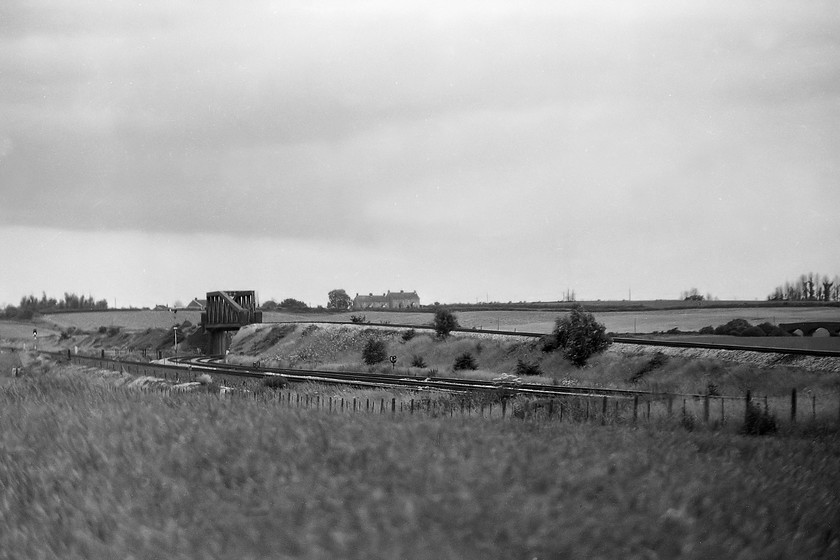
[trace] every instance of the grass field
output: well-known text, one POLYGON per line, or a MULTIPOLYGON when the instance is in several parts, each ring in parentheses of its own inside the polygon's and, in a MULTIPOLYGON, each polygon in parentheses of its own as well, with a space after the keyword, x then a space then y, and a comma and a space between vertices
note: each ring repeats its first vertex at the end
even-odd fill
POLYGON ((642 427, 408 416, 352 415, 291 409, 256 400, 221 400, 209 394, 171 395, 122 390, 88 372, 51 367, 33 368, 28 378, 0 379, 0 451, 0 551, 7 558, 456 558, 836 558, 840 553, 840 481, 840 439, 813 429, 769 438, 751 438, 724 431, 685 431, 676 424, 642 427))

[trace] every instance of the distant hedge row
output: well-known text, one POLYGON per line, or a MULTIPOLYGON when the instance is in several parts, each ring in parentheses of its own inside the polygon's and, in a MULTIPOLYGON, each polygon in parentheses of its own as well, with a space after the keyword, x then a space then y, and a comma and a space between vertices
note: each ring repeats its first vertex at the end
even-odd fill
POLYGON ((702 334, 729 335, 735 336, 756 337, 773 336, 771 337, 790 336, 789 334, 777 326, 767 322, 754 326, 747 321, 739 318, 740 319, 734 319, 725 324, 714 327, 710 326, 704 327, 698 332, 702 334))

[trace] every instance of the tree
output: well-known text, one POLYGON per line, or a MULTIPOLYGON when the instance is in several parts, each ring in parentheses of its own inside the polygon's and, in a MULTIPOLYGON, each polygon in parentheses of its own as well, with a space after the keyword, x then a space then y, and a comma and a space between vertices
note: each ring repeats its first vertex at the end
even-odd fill
POLYGON ((698 288, 692 288, 689 290, 681 293, 681 299, 685 301, 702 301, 705 299, 703 295, 700 294, 698 288))
POLYGON ((546 342, 544 349, 549 350, 561 350, 565 358, 578 367, 583 366, 591 356, 606 349, 612 342, 605 332, 605 326, 595 320, 593 315, 580 306, 575 306, 567 316, 557 319, 554 330, 546 342))
POLYGON ((766 298, 771 301, 797 301, 808 300, 831 301, 840 301, 840 278, 836 274, 832 279, 827 275, 810 273, 800 275, 795 282, 786 281, 783 285, 778 286, 766 298))
POLYGON ((364 363, 368 365, 374 365, 383 361, 387 358, 385 342, 376 338, 372 338, 367 340, 362 353, 364 363))
POLYGON ((443 339, 447 337, 452 330, 459 327, 458 321, 455 315, 449 310, 445 308, 440 308, 435 313, 433 324, 437 336, 443 339))
POLYGON ((279 304, 279 308, 291 310, 304 310, 308 309, 307 304, 301 301, 291 298, 286 298, 279 304))
POLYGON ((327 309, 335 310, 339 310, 341 311, 350 309, 352 306, 352 300, 345 290, 341 289, 330 290, 328 294, 328 302, 327 309))

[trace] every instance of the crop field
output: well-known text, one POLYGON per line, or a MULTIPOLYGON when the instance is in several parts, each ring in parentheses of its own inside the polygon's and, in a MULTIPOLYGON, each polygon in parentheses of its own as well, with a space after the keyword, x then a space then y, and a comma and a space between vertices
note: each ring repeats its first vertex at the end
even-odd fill
POLYGON ((198 324, 200 320, 200 312, 180 310, 175 314, 166 310, 121 310, 117 311, 97 311, 70 313, 60 313, 45 315, 44 322, 54 325, 58 330, 73 327, 89 332, 94 331, 101 326, 109 327, 118 326, 128 330, 144 330, 150 328, 171 328, 176 324, 181 324, 186 320, 193 324, 198 324))
MULTIPOLYGON (((676 309, 641 311, 593 311, 597 320, 605 325, 608 332, 623 333, 643 333, 664 332, 675 328, 684 331, 697 331, 703 327, 724 324, 735 318, 743 318, 754 324, 769 322, 774 324, 799 321, 825 320, 840 321, 840 308, 834 307, 760 307, 676 309)), ((563 311, 518 310, 514 311, 498 310, 494 311, 460 311, 456 313, 461 326, 467 328, 538 333, 547 333, 552 331, 556 319, 563 315, 563 311)), ((264 313, 265 322, 306 321, 349 321, 352 315, 363 315, 369 322, 417 325, 430 325, 434 315, 430 312, 392 312, 359 311, 327 315, 316 314, 264 313)))
MULTIPOLYGON (((840 321, 840 307, 774 307, 763 305, 754 307, 677 309, 668 309, 645 311, 594 311, 595 318, 605 325, 608 332, 623 333, 641 333, 664 332, 675 328, 684 331, 696 331, 705 326, 717 326, 739 317, 756 324, 767 321, 775 324, 787 322, 819 320, 840 321)), ((201 319, 198 311, 180 311, 175 315, 168 311, 138 310, 132 311, 89 312, 46 315, 44 319, 59 330, 72 326, 89 332, 101 326, 120 326, 130 330, 142 330, 148 328, 168 328, 187 320, 196 325, 201 319)), ((541 333, 549 333, 552 329, 555 321, 564 312, 531 310, 499 311, 457 311, 458 322, 465 328, 541 333)), ((400 312, 355 311, 339 313, 298 313, 264 312, 264 322, 297 322, 350 321, 352 315, 364 316, 368 322, 414 325, 431 325, 433 318, 433 312, 400 312)))
POLYGON ((0 550, 8 558, 347 558, 352 559, 623 558, 836 558, 840 553, 840 440, 824 425, 805 426, 771 437, 743 437, 732 430, 686 429, 676 422, 641 426, 424 416, 352 415, 279 406, 274 402, 244 399, 226 400, 210 394, 171 394, 128 390, 89 370, 36 363, 22 379, 0 378, 0 447, 4 456, 0 468, 0 550))

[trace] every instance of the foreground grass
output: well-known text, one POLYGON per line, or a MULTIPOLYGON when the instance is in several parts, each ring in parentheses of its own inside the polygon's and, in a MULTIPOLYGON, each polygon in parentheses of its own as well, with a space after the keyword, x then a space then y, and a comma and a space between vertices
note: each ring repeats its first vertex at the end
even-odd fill
POLYGON ((122 391, 71 372, 55 371, 3 383, 0 399, 0 558, 554 558, 562 556, 580 558, 699 558, 836 557, 840 551, 840 445, 835 436, 748 438, 718 432, 688 433, 681 430, 409 416, 341 415, 243 400, 220 400, 208 394, 170 396, 122 391))

